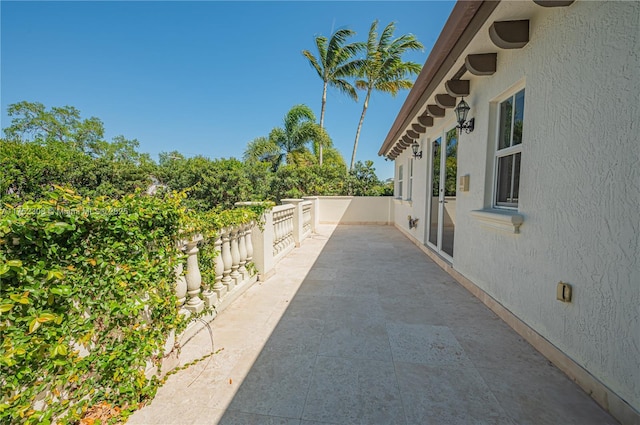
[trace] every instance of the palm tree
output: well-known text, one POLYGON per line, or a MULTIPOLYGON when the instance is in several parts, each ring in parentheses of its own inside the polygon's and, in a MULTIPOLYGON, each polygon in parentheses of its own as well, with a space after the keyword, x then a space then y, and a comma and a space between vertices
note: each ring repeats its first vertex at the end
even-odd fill
POLYGON ((378 23, 377 19, 371 25, 366 46, 366 58, 359 71, 358 79, 355 83, 357 88, 361 90, 366 90, 366 95, 361 116, 356 133, 350 166, 350 170, 353 170, 360 132, 367 109, 371 94, 373 90, 388 93, 395 97, 401 89, 410 89, 413 85, 413 81, 409 77, 420 73, 421 67, 418 63, 408 61, 402 62, 402 55, 409 50, 421 50, 423 46, 412 33, 392 39, 396 24, 392 22, 385 27, 378 39, 377 30, 378 23))
POLYGON ((284 127, 277 127, 272 130, 269 135, 269 140, 280 148, 280 153, 278 159, 278 164, 285 160, 289 162, 291 157, 304 152, 308 152, 306 145, 309 141, 320 145, 330 143, 330 140, 324 131, 316 122, 316 118, 311 109, 305 105, 301 104, 293 107, 285 116, 283 121, 284 127))
POLYGON ((281 151, 279 146, 274 142, 266 137, 261 136, 249 142, 243 156, 243 160, 248 163, 265 162, 270 163, 273 171, 277 169, 281 159, 281 151))
MULTIPOLYGON (((321 106, 320 127, 323 128, 324 117, 326 105, 326 96, 328 86, 335 87, 357 102, 357 94, 356 90, 350 82, 345 79, 354 76, 360 65, 360 60, 353 58, 357 53, 364 48, 364 43, 358 42, 344 45, 346 41, 350 36, 356 35, 354 31, 347 29, 339 29, 331 36, 330 40, 323 36, 316 36, 315 40, 318 53, 318 59, 308 50, 303 50, 302 52, 323 82, 322 102, 321 106)), ((322 165, 323 161, 322 143, 319 146, 319 164, 322 165)))

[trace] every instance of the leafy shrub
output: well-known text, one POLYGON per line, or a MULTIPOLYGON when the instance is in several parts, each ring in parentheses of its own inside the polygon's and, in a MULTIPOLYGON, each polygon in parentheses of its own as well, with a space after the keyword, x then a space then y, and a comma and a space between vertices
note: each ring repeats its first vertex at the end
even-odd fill
POLYGON ((147 380, 144 373, 149 361, 159 367, 167 338, 173 330, 178 334, 187 323, 178 312, 174 268, 184 259, 175 241, 200 233, 206 237, 200 253, 203 278, 211 284, 215 278, 214 262, 215 254, 209 242, 220 228, 256 221, 272 203, 263 203, 227 211, 193 212, 184 207, 185 195, 176 193, 153 197, 130 194, 117 200, 105 198, 83 198, 71 190, 58 187, 43 200, 26 202, 18 207, 6 206, 0 219, 0 329, 3 339, 0 349, 0 422, 28 424, 58 422, 69 423, 79 420, 90 407, 100 404, 119 406, 124 417, 156 393, 158 379, 147 380))
POLYGON ((64 423, 77 420, 89 406, 100 400, 125 407, 133 407, 156 391, 157 381, 146 381, 144 374, 147 359, 159 364, 165 341, 171 330, 179 330, 181 323, 176 307, 174 268, 182 257, 175 244, 183 214, 180 197, 157 198, 128 195, 119 200, 82 198, 69 190, 57 189, 49 194, 49 199, 25 203, 19 207, 6 209, 0 219, 0 310, 3 314, 0 329, 4 337, 0 352, 0 372, 2 383, 1 422, 46 423, 60 416, 64 423))

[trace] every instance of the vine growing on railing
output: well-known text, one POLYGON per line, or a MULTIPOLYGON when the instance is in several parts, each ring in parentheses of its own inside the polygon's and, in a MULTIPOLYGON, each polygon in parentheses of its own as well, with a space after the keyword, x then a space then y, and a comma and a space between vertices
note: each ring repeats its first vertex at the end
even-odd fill
MULTIPOLYGON (((198 233, 202 235, 203 239, 199 246, 199 262, 203 283, 206 285, 212 285, 215 280, 215 259, 218 254, 214 248, 214 241, 221 229, 236 227, 253 222, 262 230, 264 222, 263 220, 264 213, 275 205, 273 202, 267 201, 262 202, 253 202, 248 205, 228 210, 223 210, 215 209, 207 212, 191 213, 185 220, 185 228, 188 228, 194 234, 198 233)), ((253 275, 255 271, 252 264, 248 264, 247 266, 253 275)))
MULTIPOLYGON (((209 241, 220 228, 259 220, 259 211, 248 208, 202 213, 188 212, 183 203, 186 194, 170 193, 155 197, 132 194, 117 200, 102 198, 90 199, 81 197, 71 190, 56 187, 46 200, 4 207, 0 218, 0 332, 3 336, 0 348, 0 423, 46 424, 51 422, 76 423, 95 405, 115 406, 122 419, 155 394, 159 383, 157 378, 146 380, 145 371, 149 361, 160 367, 166 340, 171 331, 180 332, 188 322, 178 313, 174 269, 184 258, 176 242, 200 233, 209 241)), ((201 257, 206 265, 203 275, 207 279, 214 279, 213 250, 204 248, 201 257)))
POLYGON ((147 381, 144 372, 148 359, 159 364, 165 340, 171 330, 179 331, 182 322, 176 308, 174 268, 183 256, 175 247, 185 209, 181 205, 182 197, 168 195, 162 198, 128 195, 119 200, 82 198, 72 191, 58 188, 46 200, 26 203, 16 208, 7 207, 0 218, 0 301, 2 344, 0 348, 0 368, 2 399, 0 403, 0 423, 48 423, 54 420, 69 423, 79 420, 90 405, 102 402, 120 406, 125 413, 156 392, 156 380, 147 381))

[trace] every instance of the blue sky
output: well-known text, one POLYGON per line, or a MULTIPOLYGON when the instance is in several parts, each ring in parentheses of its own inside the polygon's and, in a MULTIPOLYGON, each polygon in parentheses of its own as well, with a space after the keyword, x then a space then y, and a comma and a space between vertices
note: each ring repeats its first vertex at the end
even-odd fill
MULTIPOLYGON (((159 152, 177 150, 188 156, 200 154, 212 158, 241 157, 247 143, 257 137, 266 136, 273 127, 281 125, 283 116, 293 105, 302 103, 312 107, 319 120, 322 82, 300 52, 307 48, 315 53, 314 35, 329 36, 334 28, 349 27, 357 32, 356 40, 365 40, 372 21, 378 19, 382 28, 391 21, 397 22, 396 36, 412 32, 425 46, 424 51, 405 55, 405 59, 424 63, 454 5, 452 1, 365 2, 249 1, 145 2, 112 1, 102 2, 19 2, 1 1, 1 128, 8 127, 7 105, 25 100, 44 103, 47 107, 68 105, 78 108, 84 117, 96 116, 102 120, 109 140, 118 135, 140 140, 140 151, 149 153, 156 159, 159 152)), ((373 94, 363 126, 356 160, 373 159, 380 178, 393 176, 393 163, 384 161, 377 153, 408 93, 404 91, 394 98, 386 94, 373 94)), ((348 164, 364 96, 357 104, 333 89, 328 94, 325 127, 348 164)))

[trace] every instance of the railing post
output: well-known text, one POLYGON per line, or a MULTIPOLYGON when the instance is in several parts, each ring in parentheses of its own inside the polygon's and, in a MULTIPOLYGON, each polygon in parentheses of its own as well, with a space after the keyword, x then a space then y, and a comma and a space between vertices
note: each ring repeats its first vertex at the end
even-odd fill
POLYGON ((311 215, 311 220, 312 232, 316 233, 319 223, 319 216, 320 218, 319 209, 319 198, 316 196, 308 196, 302 198, 312 202, 311 215))
POLYGON ((302 205, 303 199, 282 199, 281 201, 283 205, 287 204, 291 204, 295 206, 293 217, 293 235, 294 243, 296 247, 300 247, 303 237, 303 222, 304 224, 302 205))
POLYGON ((251 236, 253 251, 253 262, 259 274, 259 280, 264 281, 274 273, 274 255, 273 251, 274 237, 273 214, 271 210, 266 210, 263 216, 263 229, 256 228, 252 231, 251 236))

